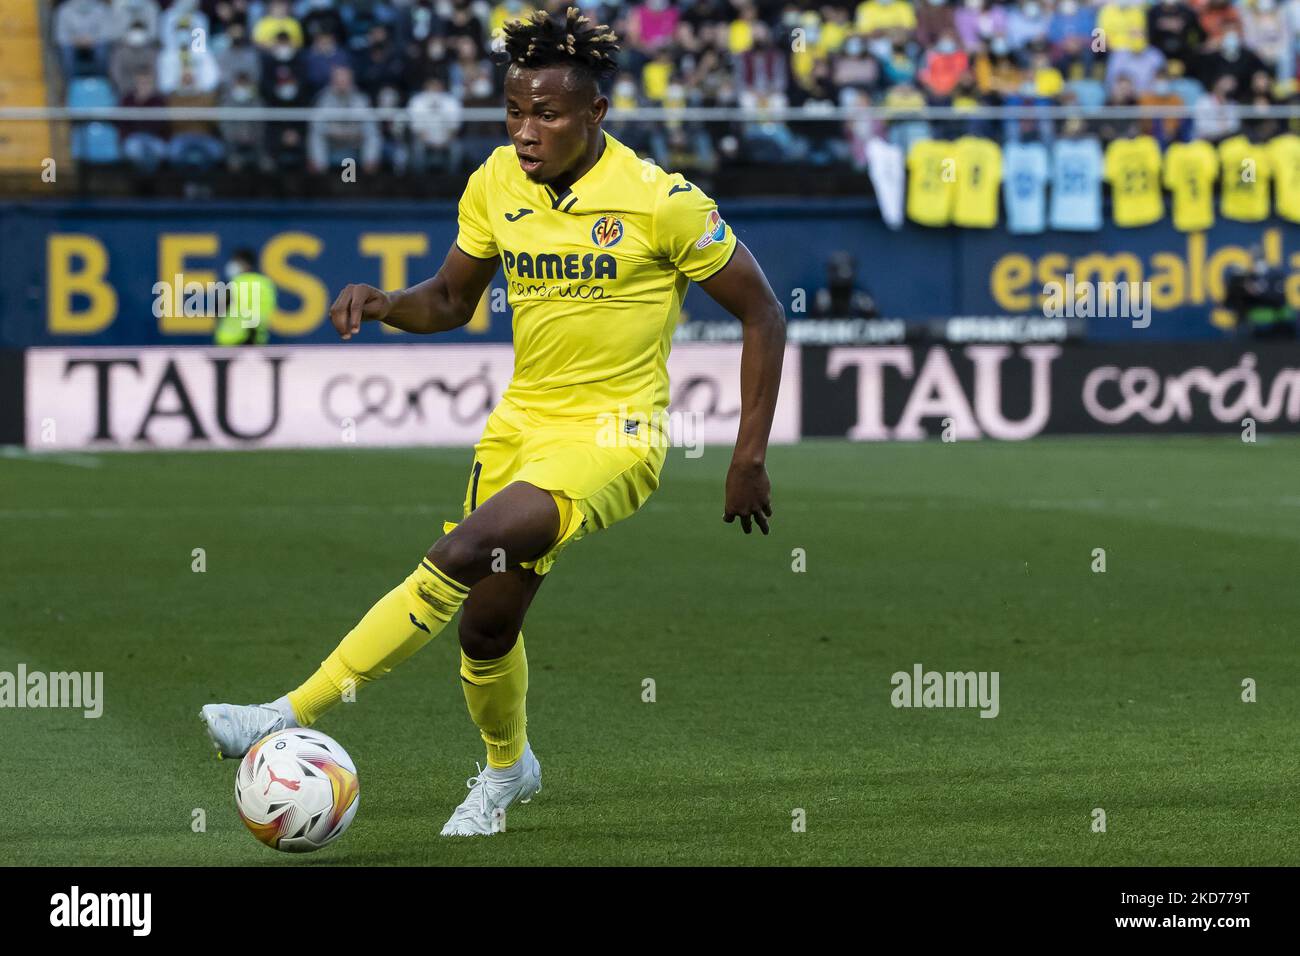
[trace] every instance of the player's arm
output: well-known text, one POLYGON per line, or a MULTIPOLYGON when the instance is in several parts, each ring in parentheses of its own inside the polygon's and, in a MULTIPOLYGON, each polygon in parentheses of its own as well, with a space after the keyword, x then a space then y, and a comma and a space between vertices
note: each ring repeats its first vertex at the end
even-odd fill
POLYGON ((345 341, 358 332, 363 321, 385 321, 390 325, 411 333, 426 334, 450 330, 463 326, 470 321, 485 290, 496 273, 499 263, 497 258, 480 258, 469 255, 453 244, 436 276, 404 290, 387 292, 365 284, 349 284, 341 292, 330 309, 330 320, 338 333, 345 341))
POLYGON ((770 485, 765 466, 768 441, 776 407, 785 347, 785 319, 783 307, 773 292, 759 264, 740 241, 726 266, 698 284, 717 302, 743 324, 741 368, 741 413, 737 440, 726 481, 724 521, 731 523, 739 516, 744 532, 750 534, 752 520, 764 534, 768 533, 767 518, 771 516, 770 485))

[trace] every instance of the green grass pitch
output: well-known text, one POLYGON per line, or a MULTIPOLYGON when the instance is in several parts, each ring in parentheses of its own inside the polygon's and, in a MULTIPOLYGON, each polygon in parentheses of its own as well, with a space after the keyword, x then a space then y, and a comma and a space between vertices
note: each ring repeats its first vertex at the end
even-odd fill
POLYGON ((544 792, 510 814, 507 833, 487 840, 445 840, 437 835, 483 752, 460 695, 455 634, 445 632, 413 659, 317 725, 348 748, 360 770, 362 805, 352 828, 337 844, 307 858, 278 854, 257 843, 237 820, 232 797, 235 762, 216 760, 196 716, 205 701, 265 701, 298 684, 373 601, 409 572, 463 499, 469 450, 133 454, 0 459, 0 669, 104 671, 105 711, 96 721, 67 710, 0 710, 0 865, 618 864, 1292 864, 1299 862, 1296 715, 1300 713, 1300 486, 1296 440, 1132 439, 870 446, 826 441, 772 450, 775 528, 766 539, 720 522, 727 449, 710 448, 696 461, 671 452, 660 490, 639 516, 569 549, 539 596, 526 627, 531 668, 530 737, 543 765, 544 792), (891 707, 890 674, 924 668, 1000 672, 1000 713, 891 707), (1242 702, 1243 679, 1257 681, 1258 702, 1242 702), (191 571, 193 548, 206 550, 206 572, 191 571), (1105 809, 1106 833, 1092 832, 1093 808, 1105 809), (1106 573, 1092 572, 1095 548, 1106 549, 1106 573), (792 571, 793 549, 806 550, 806 572, 792 571), (642 702, 643 679, 656 681, 656 702, 642 702), (195 809, 206 811, 206 833, 191 829, 195 809), (804 810, 807 832, 792 832, 794 810, 804 810))

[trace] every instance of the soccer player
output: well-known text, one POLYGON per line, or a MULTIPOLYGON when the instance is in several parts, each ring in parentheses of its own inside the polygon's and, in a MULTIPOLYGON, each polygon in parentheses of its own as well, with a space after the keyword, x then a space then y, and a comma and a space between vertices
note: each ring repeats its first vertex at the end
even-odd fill
POLYGON ((436 635, 459 610, 462 689, 487 750, 487 768, 469 779, 470 793, 444 826, 442 835, 485 835, 500 831, 506 809, 540 791, 540 767, 527 739, 525 706, 528 672, 521 626, 528 608, 562 548, 637 512, 657 487, 667 445, 663 417, 669 396, 666 360, 685 291, 693 280, 743 323, 741 419, 725 487, 724 521, 767 532, 772 511, 765 455, 777 398, 785 338, 783 309, 751 254, 719 215, 715 203, 680 175, 660 171, 601 129, 609 103, 599 88, 614 72, 615 35, 570 8, 563 15, 540 12, 505 27, 507 146, 500 147, 470 176, 459 206, 459 233, 436 276, 402 292, 347 285, 330 309, 331 320, 343 340, 357 334, 363 321, 382 321, 411 333, 433 333, 465 326, 498 268, 503 266, 514 313, 515 373, 476 446, 460 524, 450 524, 407 578, 375 604, 304 684, 268 705, 209 704, 200 714, 220 755, 241 756, 261 737, 282 729, 309 725, 360 685, 386 674, 436 635))

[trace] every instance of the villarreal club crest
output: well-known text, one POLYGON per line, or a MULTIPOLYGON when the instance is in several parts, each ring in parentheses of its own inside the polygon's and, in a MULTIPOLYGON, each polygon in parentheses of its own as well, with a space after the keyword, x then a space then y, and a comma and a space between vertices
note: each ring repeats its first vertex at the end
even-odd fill
POLYGON ((624 235, 624 227, 621 219, 613 216, 605 215, 597 219, 592 229, 592 240, 595 245, 601 248, 608 248, 617 244, 624 235))

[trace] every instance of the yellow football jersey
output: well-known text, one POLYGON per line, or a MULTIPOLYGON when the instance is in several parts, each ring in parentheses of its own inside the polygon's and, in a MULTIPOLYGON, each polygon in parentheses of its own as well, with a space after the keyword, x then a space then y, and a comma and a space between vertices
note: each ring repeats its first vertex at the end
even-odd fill
POLYGON ((620 406, 653 414, 668 406, 667 360, 671 339, 689 283, 708 279, 726 265, 737 247, 737 238, 719 214, 716 203, 684 177, 641 161, 632 150, 605 132, 605 149, 593 168, 558 196, 550 187, 530 181, 519 166, 513 146, 499 147, 470 177, 459 205, 458 247, 470 257, 501 258, 512 312, 516 368, 502 400, 545 414, 572 418, 619 412, 620 406))
POLYGON ((1161 154, 1156 140, 1148 135, 1129 139, 1117 139, 1105 150, 1104 175, 1112 189, 1113 221, 1119 227, 1136 227, 1148 225, 1157 221, 1165 214, 1161 188, 1161 154))
POLYGON ((998 223, 1000 186, 1002 175, 1002 150, 994 141, 966 135, 956 141, 954 150, 956 181, 953 221, 956 225, 969 228, 994 228, 998 223))
POLYGON ((1267 218, 1270 210, 1270 178, 1272 169, 1267 144, 1253 144, 1242 134, 1225 140, 1219 144, 1219 156, 1222 170, 1221 191, 1221 213, 1226 218, 1247 222, 1258 222, 1267 218))
POLYGON ((1173 206, 1173 222, 1176 229, 1186 232, 1203 231, 1214 225, 1214 186, 1218 173, 1218 158, 1213 146, 1206 141, 1194 141, 1189 143, 1173 143, 1167 149, 1164 162, 1164 185, 1171 191, 1173 206))
POLYGON ((1275 208, 1278 215, 1292 222, 1300 222, 1300 136, 1288 133, 1275 137, 1269 144, 1269 152, 1275 187, 1275 208))
POLYGON ((924 226, 940 227, 948 225, 951 220, 956 178, 956 163, 953 144, 947 141, 917 140, 912 145, 907 157, 907 217, 924 226))

